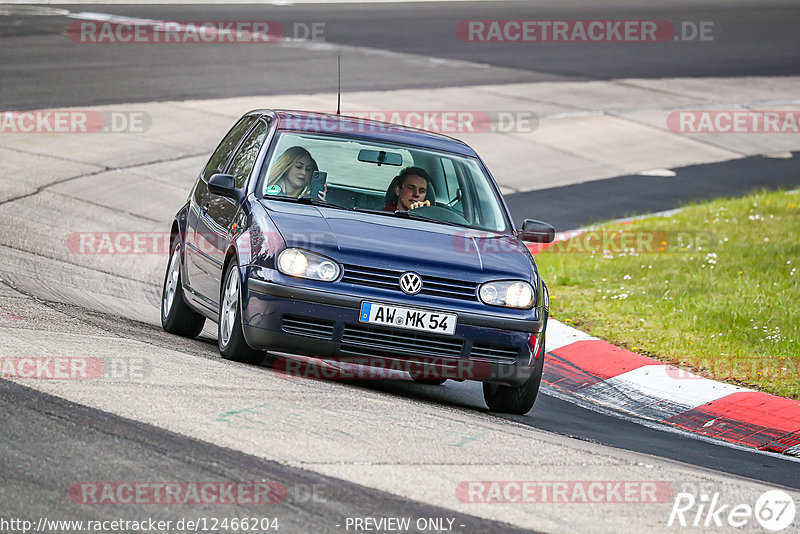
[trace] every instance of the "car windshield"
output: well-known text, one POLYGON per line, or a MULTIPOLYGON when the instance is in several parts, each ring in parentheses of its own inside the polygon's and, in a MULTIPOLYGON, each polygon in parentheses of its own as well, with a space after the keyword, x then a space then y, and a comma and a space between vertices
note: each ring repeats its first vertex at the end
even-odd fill
POLYGON ((496 232, 507 232, 508 224, 497 194, 476 159, 449 153, 374 141, 307 133, 285 132, 279 134, 269 160, 259 180, 258 197, 272 200, 309 199, 315 204, 388 215, 395 215, 496 232), (409 209, 414 202, 429 204, 409 209))

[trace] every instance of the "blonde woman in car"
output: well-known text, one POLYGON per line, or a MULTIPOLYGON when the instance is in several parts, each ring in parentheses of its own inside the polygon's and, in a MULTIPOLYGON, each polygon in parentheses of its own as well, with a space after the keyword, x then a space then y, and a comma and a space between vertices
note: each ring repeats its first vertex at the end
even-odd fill
MULTIPOLYGON (((297 198, 309 194, 312 175, 318 168, 317 164, 305 148, 298 146, 294 146, 289 148, 277 158, 270 169, 267 186, 279 186, 280 194, 297 198)), ((325 201, 327 190, 327 185, 319 194, 319 198, 325 201)))

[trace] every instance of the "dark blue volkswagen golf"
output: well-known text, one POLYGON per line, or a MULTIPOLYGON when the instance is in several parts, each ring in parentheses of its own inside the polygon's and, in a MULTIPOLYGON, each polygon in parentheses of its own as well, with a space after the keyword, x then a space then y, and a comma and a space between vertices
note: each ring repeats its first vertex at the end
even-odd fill
POLYGON ((533 258, 523 242, 551 242, 555 234, 551 225, 530 219, 516 230, 497 186, 477 154, 461 141, 424 131, 355 118, 304 112, 260 110, 248 113, 234 125, 211 156, 171 227, 171 251, 164 283, 161 316, 165 331, 191 337, 199 334, 207 318, 218 323, 218 347, 223 358, 249 363, 261 363, 267 350, 404 370, 416 381, 438 385, 448 379, 482 381, 486 403, 492 411, 522 414, 533 408, 543 371, 548 295, 533 258))

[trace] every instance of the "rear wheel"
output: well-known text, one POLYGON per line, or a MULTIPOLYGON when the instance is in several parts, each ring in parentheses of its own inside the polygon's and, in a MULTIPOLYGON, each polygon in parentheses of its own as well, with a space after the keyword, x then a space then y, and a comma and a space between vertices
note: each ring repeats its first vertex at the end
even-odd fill
POLYGON ((529 379, 520 386, 510 386, 488 383, 483 384, 484 399, 490 411, 513 414, 523 415, 530 411, 533 406, 538 395, 543 371, 544 352, 543 348, 535 364, 534 370, 529 379))
POLYGON ((187 337, 195 337, 202 331, 205 321, 205 317, 191 309, 184 300, 180 270, 180 252, 181 244, 180 239, 176 238, 171 250, 162 292, 161 311, 161 320, 163 329, 170 333, 187 337))
POLYGON ((240 288, 238 263, 234 257, 230 262, 226 270, 221 290, 218 326, 218 344, 220 353, 223 358, 244 363, 259 364, 264 358, 265 354, 250 347, 245 341, 241 323, 240 288))

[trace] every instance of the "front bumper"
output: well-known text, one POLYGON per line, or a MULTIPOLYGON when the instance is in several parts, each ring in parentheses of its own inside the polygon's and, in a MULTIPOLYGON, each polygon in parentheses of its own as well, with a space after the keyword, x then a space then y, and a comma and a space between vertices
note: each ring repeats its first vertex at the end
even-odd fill
POLYGON ((392 303, 392 298, 340 294, 309 288, 295 287, 248 277, 246 271, 242 299, 242 324, 246 342, 253 348, 357 363, 364 365, 417 372, 423 377, 486 381, 509 385, 518 385, 526 381, 534 371, 535 357, 544 357, 538 342, 544 339, 544 322, 492 316, 467 312, 458 312, 458 321, 454 335, 448 336, 368 324, 359 322, 359 311, 362 300, 392 303))

